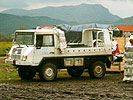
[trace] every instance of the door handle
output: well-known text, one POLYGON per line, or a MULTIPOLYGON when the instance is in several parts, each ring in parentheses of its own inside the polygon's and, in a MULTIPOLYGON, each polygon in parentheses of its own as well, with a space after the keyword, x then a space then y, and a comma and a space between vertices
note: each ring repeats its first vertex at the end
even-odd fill
POLYGON ((50 52, 49 54, 54 54, 54 52, 50 52))

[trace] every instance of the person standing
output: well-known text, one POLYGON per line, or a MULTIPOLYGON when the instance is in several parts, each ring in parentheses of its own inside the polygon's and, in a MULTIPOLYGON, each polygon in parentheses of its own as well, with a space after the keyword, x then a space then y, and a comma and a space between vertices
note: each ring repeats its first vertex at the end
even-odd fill
POLYGON ((117 41, 113 39, 112 42, 112 53, 113 57, 112 55, 113 59, 113 62, 119 62, 118 57, 118 56, 120 53, 120 52, 117 41))
POLYGON ((126 43, 125 47, 129 47, 133 46, 133 35, 130 36, 130 41, 127 43, 126 43))
POLYGON ((112 50, 112 54, 114 57, 116 53, 120 53, 119 47, 117 41, 113 39, 112 44, 113 45, 112 50))

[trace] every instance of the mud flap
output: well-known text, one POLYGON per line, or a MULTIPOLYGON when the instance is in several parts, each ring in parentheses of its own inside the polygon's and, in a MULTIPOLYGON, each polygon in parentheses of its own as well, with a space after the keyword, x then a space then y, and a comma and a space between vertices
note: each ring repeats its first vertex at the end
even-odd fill
POLYGON ((106 64, 107 68, 110 68, 111 66, 111 62, 108 60, 107 59, 106 64))

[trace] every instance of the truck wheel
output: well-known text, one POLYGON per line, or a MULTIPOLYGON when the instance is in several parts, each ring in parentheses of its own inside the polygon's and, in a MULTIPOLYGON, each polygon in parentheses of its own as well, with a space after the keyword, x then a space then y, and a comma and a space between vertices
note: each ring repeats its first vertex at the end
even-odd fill
POLYGON ((57 68, 55 64, 51 63, 46 63, 46 64, 42 66, 39 72, 39 76, 42 81, 52 81, 56 78, 57 74, 57 68))
POLYGON ((72 76, 73 77, 80 77, 82 75, 83 71, 83 69, 73 68, 68 68, 67 70, 68 74, 72 76))
POLYGON ((98 61, 94 63, 93 63, 91 67, 90 69, 89 67, 89 73, 91 78, 99 79, 103 77, 105 75, 106 69, 104 63, 102 61, 98 61))
POLYGON ((29 80, 33 78, 35 76, 36 72, 35 69, 34 71, 32 67, 19 67, 18 69, 18 73, 21 79, 25 80, 29 80))

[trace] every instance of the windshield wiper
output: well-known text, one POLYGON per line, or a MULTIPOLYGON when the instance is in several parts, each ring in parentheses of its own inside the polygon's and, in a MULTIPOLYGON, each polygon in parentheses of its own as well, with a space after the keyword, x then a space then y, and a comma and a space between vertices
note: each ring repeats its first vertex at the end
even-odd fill
POLYGON ((24 44, 28 47, 29 47, 28 44, 24 44))
POLYGON ((20 44, 17 45, 20 47, 20 44))

